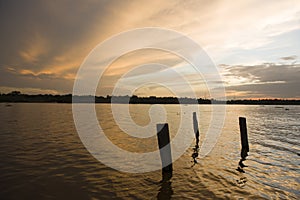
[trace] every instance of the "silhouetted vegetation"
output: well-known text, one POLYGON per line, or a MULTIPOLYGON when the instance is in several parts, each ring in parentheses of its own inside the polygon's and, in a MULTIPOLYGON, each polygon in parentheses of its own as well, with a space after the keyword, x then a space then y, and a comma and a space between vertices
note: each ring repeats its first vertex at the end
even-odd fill
POLYGON ((196 99, 184 97, 183 98, 169 97, 158 97, 154 96, 146 97, 139 97, 135 95, 131 96, 111 96, 107 95, 106 97, 100 96, 73 96, 71 94, 59 95, 45 94, 31 95, 27 94, 23 94, 18 91, 13 91, 6 94, 0 94, 0 102, 24 102, 43 103, 41 102, 50 103, 72 103, 72 96, 73 97, 73 102, 78 103, 93 103, 91 102, 100 103, 110 103, 129 104, 127 103, 134 104, 227 104, 233 104, 256 105, 300 105, 300 100, 271 99, 249 100, 236 100, 222 101, 210 99, 201 99, 203 98, 196 99))
POLYGON ((227 104, 234 104, 251 105, 300 105, 300 100, 296 100, 279 99, 261 99, 257 100, 231 100, 227 101, 227 104))

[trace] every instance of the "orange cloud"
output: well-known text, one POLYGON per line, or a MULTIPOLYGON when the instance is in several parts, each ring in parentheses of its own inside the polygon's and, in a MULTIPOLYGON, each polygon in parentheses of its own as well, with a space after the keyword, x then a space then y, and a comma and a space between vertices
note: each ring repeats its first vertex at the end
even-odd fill
POLYGON ((24 49, 19 52, 20 56, 24 59, 25 62, 34 63, 40 60, 40 57, 48 52, 47 46, 48 42, 46 38, 43 37, 39 34, 37 33, 34 35, 25 42, 25 46, 24 49))

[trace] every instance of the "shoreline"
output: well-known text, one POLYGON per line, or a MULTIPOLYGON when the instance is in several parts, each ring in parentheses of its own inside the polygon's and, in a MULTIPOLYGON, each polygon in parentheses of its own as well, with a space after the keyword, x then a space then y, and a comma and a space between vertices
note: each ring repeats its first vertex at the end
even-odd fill
POLYGON ((300 105, 300 99, 258 99, 254 100, 250 99, 224 100, 206 99, 200 98, 198 99, 186 97, 160 97, 152 96, 148 97, 128 96, 111 96, 107 95, 106 97, 100 96, 72 96, 72 94, 60 95, 43 94, 33 95, 17 93, 10 93, 6 94, 0 94, 0 103, 80 103, 113 104, 188 104, 200 105, 203 104, 207 105, 211 104, 234 105, 294 105, 300 105))

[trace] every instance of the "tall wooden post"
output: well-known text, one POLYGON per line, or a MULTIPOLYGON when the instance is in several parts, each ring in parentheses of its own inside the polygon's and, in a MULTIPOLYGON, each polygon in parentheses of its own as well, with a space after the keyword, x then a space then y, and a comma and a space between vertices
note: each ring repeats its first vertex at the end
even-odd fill
POLYGON ((240 128, 241 142, 242 147, 241 154, 241 158, 244 159, 248 156, 249 148, 247 132, 246 118, 242 117, 239 117, 239 124, 240 128))
POLYGON ((160 151, 160 155, 163 168, 163 172, 172 172, 173 168, 172 167, 172 160, 171 151, 170 140, 168 124, 166 123, 164 124, 157 124, 157 131, 158 143, 160 151))
POLYGON ((199 133, 198 122, 196 112, 193 112, 193 123, 194 131, 196 140, 196 144, 198 147, 199 143, 199 133))

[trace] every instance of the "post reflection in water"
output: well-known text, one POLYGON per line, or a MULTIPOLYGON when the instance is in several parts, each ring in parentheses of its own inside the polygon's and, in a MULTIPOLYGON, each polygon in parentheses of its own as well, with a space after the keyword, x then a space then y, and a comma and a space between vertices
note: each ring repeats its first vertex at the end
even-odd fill
POLYGON ((195 147, 193 148, 193 152, 191 157, 194 159, 190 162, 194 162, 193 163, 192 167, 198 163, 197 159, 199 154, 199 139, 197 139, 195 147))
POLYGON ((249 166, 246 166, 248 165, 243 164, 243 161, 247 160, 245 158, 241 158, 238 164, 238 166, 236 170, 241 173, 240 174, 241 177, 237 180, 236 181, 238 185, 238 186, 243 187, 244 187, 247 181, 247 178, 243 175, 245 172, 244 168, 249 166))
POLYGON ((162 180, 160 181, 161 187, 157 195, 157 199, 160 200, 164 200, 171 199, 172 196, 174 192, 173 192, 171 179, 172 177, 172 172, 162 172, 162 180))

